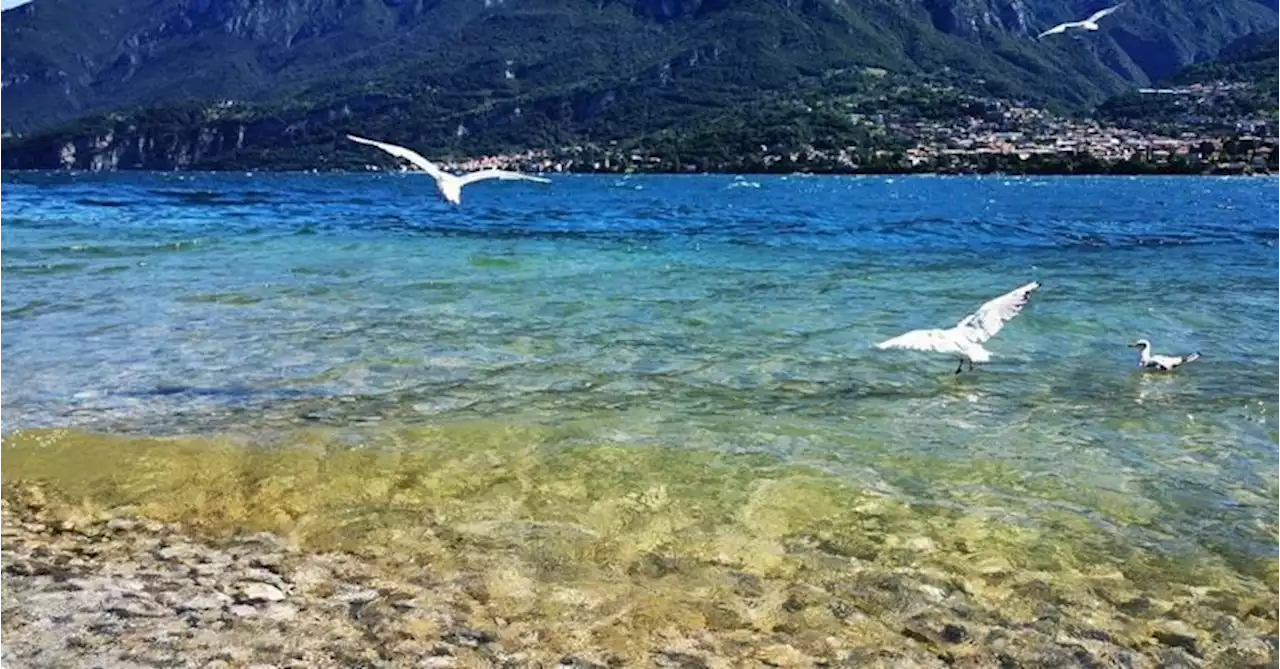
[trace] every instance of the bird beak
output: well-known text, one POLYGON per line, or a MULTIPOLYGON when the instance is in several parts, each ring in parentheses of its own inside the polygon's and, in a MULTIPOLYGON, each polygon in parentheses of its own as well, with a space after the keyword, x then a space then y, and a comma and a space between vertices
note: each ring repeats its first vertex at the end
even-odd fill
POLYGON ((1136 343, 1132 343, 1127 345, 1127 347, 1132 348, 1138 348, 1141 346, 1140 345, 1136 343))

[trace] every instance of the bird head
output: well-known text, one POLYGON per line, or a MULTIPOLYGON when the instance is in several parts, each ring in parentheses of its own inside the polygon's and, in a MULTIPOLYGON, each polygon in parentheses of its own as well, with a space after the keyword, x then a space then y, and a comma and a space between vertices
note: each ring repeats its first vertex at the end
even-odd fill
POLYGON ((1128 347, 1143 350, 1150 348, 1150 342, 1145 339, 1141 339, 1128 345, 1128 347))

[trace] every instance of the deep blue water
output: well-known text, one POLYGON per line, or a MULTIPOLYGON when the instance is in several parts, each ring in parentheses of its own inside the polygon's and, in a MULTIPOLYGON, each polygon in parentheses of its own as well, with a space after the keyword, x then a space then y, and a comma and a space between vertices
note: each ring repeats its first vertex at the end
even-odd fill
POLYGON ((4 430, 57 425, 120 433, 256 433, 312 425, 372 427, 474 420, 571 426, 579 443, 661 444, 774 454, 784 461, 811 464, 888 495, 1030 519, 1047 507, 1072 509, 1150 544, 1205 543, 1257 555, 1275 553, 1278 330, 1277 182, 1257 178, 641 177, 558 176, 550 186, 490 182, 468 188, 458 210, 439 203, 428 180, 416 175, 62 174, 6 173, 2 189, 4 430), (914 328, 950 326, 991 298, 1033 279, 1044 284, 1025 311, 987 345, 996 358, 972 374, 953 375, 955 360, 871 349, 873 343, 914 328), (1160 353, 1203 352, 1204 358, 1168 377, 1141 374, 1126 343, 1149 338, 1160 353))

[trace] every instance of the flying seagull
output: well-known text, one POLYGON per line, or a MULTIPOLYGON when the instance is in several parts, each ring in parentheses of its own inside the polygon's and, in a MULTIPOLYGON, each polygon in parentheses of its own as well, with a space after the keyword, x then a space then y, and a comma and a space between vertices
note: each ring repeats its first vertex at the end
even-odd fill
POLYGON ((461 191, 464 186, 481 181, 494 179, 505 180, 521 180, 542 183, 550 183, 549 179, 522 174, 517 172, 495 169, 482 170, 459 176, 448 173, 413 150, 393 144, 372 140, 348 134, 347 138, 355 142, 373 146, 397 157, 408 161, 433 178, 440 196, 450 204, 459 205, 461 200, 461 191))
POLYGON ((1151 344, 1147 339, 1141 339, 1129 345, 1129 347, 1139 349, 1138 367, 1148 370, 1166 372, 1171 371, 1184 364, 1199 359, 1202 355, 1198 352, 1181 356, 1163 356, 1150 354, 1151 344))
POLYGON ((1030 294, 1041 286, 1034 281, 983 304, 977 311, 961 320, 956 326, 948 329, 924 329, 912 331, 877 344, 877 349, 903 349, 952 354, 960 356, 960 363, 955 373, 960 374, 967 358, 971 371, 974 362, 983 363, 990 361, 991 355, 982 345, 1001 330, 1004 324, 1020 313, 1029 300, 1030 294))
POLYGON ((1079 21, 1065 22, 1047 30, 1041 33, 1038 37, 1042 38, 1049 35, 1062 33, 1070 29, 1081 29, 1091 31, 1097 31, 1099 28, 1097 21, 1116 11, 1126 3, 1119 4, 1096 12, 1086 19, 1079 21))

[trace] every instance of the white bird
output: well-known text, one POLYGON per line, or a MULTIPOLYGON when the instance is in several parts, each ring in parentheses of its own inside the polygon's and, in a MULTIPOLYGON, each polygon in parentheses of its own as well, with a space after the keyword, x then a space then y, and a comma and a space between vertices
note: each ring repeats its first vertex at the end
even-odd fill
POLYGON ((1184 364, 1199 359, 1202 355, 1198 352, 1181 356, 1163 356, 1150 354, 1151 344, 1147 339, 1141 339, 1127 346, 1139 349, 1139 356, 1137 366, 1144 369, 1164 372, 1171 371, 1184 364))
POLYGON ((438 192, 443 199, 453 205, 459 205, 461 200, 461 191, 464 186, 481 181, 494 179, 505 180, 519 180, 543 183, 551 183, 549 179, 527 175, 521 173, 496 169, 486 169, 459 176, 446 172, 413 150, 393 144, 372 140, 348 134, 347 138, 356 142, 373 146, 390 154, 408 161, 434 179, 438 192))
POLYGON ((1100 29, 1096 22, 1121 8, 1126 3, 1121 3, 1112 7, 1098 11, 1082 21, 1065 22, 1047 30, 1042 33, 1037 37, 1042 38, 1049 35, 1062 33, 1069 29, 1081 29, 1091 31, 1096 31, 1100 29))
POLYGON ((877 349, 901 349, 954 354, 961 358, 955 373, 960 373, 967 358, 971 371, 974 362, 983 363, 990 361, 991 355, 982 345, 1001 330, 1004 324, 1020 313, 1029 300, 1030 294, 1041 286, 1033 281, 983 304, 977 311, 961 320, 956 326, 946 329, 924 329, 912 331, 877 344, 877 349))

